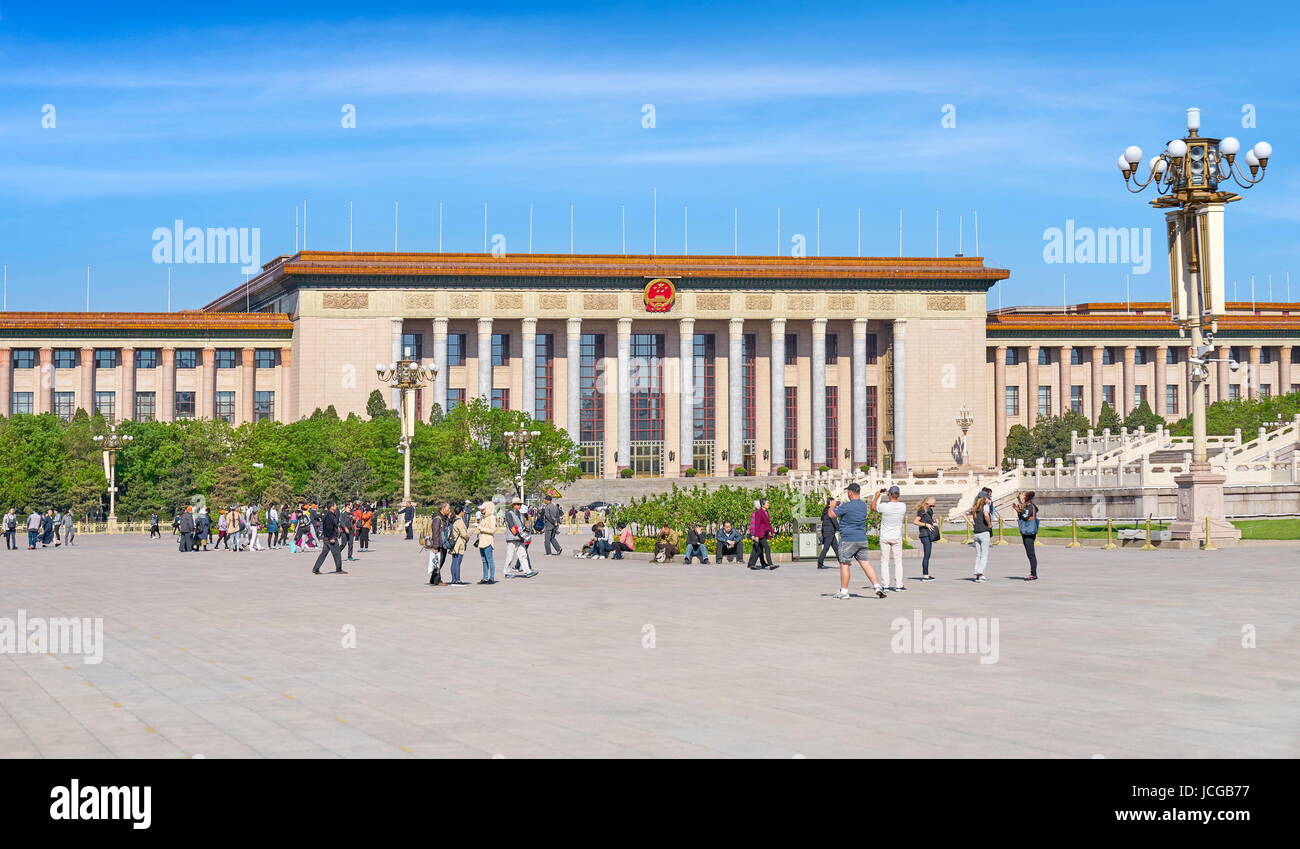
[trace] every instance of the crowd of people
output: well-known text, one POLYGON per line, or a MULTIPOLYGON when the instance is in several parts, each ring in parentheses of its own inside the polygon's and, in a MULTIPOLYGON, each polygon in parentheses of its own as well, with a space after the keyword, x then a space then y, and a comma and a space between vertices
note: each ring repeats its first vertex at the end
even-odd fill
POLYGON ((25 509, 25 519, 11 506, 0 520, 0 526, 3 530, 6 550, 18 550, 20 528, 26 531, 27 550, 53 547, 57 548, 63 545, 75 545, 76 525, 73 511, 69 509, 48 508, 42 512, 35 508, 25 509))

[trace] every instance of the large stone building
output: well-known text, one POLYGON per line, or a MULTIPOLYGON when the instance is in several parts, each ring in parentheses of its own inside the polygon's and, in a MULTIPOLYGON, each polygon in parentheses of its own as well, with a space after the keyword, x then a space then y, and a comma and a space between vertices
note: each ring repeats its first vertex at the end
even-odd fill
MULTIPOLYGON (((1105 399, 1123 415, 1143 398, 1170 420, 1185 414, 1187 346, 1161 304, 1085 304, 1065 309, 1016 308, 987 313, 985 292, 1010 272, 985 266, 980 258, 825 258, 344 253, 306 252, 276 258, 257 276, 198 311, 174 313, 0 313, 0 414, 47 411, 67 416, 80 407, 123 418, 224 417, 235 423, 271 418, 287 422, 332 404, 341 415, 362 411, 377 383, 374 366, 408 356, 438 370, 417 400, 421 417, 476 397, 553 421, 575 436, 588 475, 610 477, 626 467, 641 475, 727 474, 739 465, 754 473, 868 465, 925 470, 956 465, 960 415, 971 418, 966 460, 976 467, 994 466, 1009 426, 1070 408, 1093 418, 1105 399)), ((1300 304, 1233 304, 1216 337, 1224 359, 1213 371, 1213 398, 1295 390, 1300 304), (1229 357, 1249 366, 1232 371, 1229 357)))

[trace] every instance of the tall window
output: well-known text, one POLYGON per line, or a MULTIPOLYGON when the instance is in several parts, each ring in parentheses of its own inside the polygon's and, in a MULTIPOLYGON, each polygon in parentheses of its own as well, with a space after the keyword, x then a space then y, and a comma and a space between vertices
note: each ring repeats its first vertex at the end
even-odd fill
POLYGON ((194 349, 176 349, 174 364, 176 369, 192 369, 197 367, 197 351, 194 349))
POLYGON ((1006 416, 1011 417, 1019 416, 1020 411, 1019 394, 1019 386, 1009 385, 1005 387, 1005 412, 1006 416))
POLYGON ((756 436, 756 364, 757 338, 756 334, 744 334, 742 342, 742 401, 744 413, 742 433, 742 440, 754 440, 756 436))
POLYGON ((1270 364, 1275 361, 1274 348, 1270 346, 1261 346, 1260 363, 1263 364, 1270 364))
MULTIPOLYGON (((694 410, 694 440, 708 441, 716 439, 716 384, 715 361, 716 353, 715 338, 714 334, 695 334, 693 341, 694 350, 693 359, 693 382, 697 400, 694 410)), ((787 352, 791 349, 787 340, 787 352)))
POLYGON ((1102 385, 1102 398, 1103 402, 1109 405, 1114 409, 1115 407, 1115 403, 1116 387, 1113 385, 1102 385))
POLYGON ((447 392, 446 407, 446 411, 449 412, 457 406, 464 404, 466 391, 464 388, 455 389, 449 388, 447 392))
POLYGON ((77 363, 77 351, 74 349, 55 349, 53 352, 53 367, 57 369, 68 369, 76 367, 77 363))
POLYGON ((838 386, 827 386, 825 402, 826 414, 826 426, 825 441, 827 465, 832 468, 839 468, 838 455, 838 386))
POLYGON ((13 349, 11 356, 12 365, 14 369, 26 369, 35 368, 37 364, 37 353, 35 349, 13 349))
POLYGON ((1102 348, 1102 364, 1107 365, 1114 364, 1115 360, 1114 351, 1114 347, 1107 346, 1102 348))
POLYGON ((544 333, 536 335, 535 370, 535 409, 532 416, 538 420, 551 421, 553 417, 554 383, 554 334, 544 333))
POLYGON ((192 391, 179 391, 174 393, 174 417, 178 419, 195 417, 195 393, 192 391))
POLYGON ((215 393, 215 418, 219 419, 223 419, 232 424, 235 422, 235 393, 232 391, 219 391, 215 393))
POLYGON ((869 384, 866 388, 866 420, 865 424, 867 448, 867 463, 872 466, 877 465, 878 417, 878 400, 877 387, 869 384))
POLYGON ((29 414, 33 413, 34 394, 31 392, 13 392, 11 398, 11 410, 14 415, 21 414, 29 414))
POLYGON ((1261 398, 1269 398, 1272 394, 1271 384, 1265 383, 1261 383, 1259 386, 1259 394, 1261 398))
POLYGON ((1239 400, 1241 393, 1239 384, 1230 384, 1228 387, 1228 396, 1229 400, 1239 400))
POLYGON ((661 334, 633 334, 631 338, 630 398, 631 412, 631 428, 630 437, 632 441, 662 441, 664 437, 664 419, 662 377, 662 361, 665 336, 661 334))
POLYGON ((1050 365, 1051 361, 1051 352, 1049 348, 1045 347, 1040 347, 1038 353, 1038 365, 1050 365))
POLYGON ((605 361, 605 334, 582 334, 580 344, 580 427, 579 442, 603 442, 605 419, 604 377, 605 361))
POLYGON ((1009 365, 1013 366, 1019 364, 1019 350, 1017 347, 1006 347, 1005 356, 1005 365, 1009 365))
POLYGON ((785 365, 796 365, 798 361, 798 333, 785 333, 785 365))
POLYGON ((1084 350, 1077 346, 1072 346, 1070 350, 1070 365, 1081 365, 1085 364, 1084 354, 1084 350))
POLYGON ((838 360, 838 334, 828 333, 825 338, 826 365, 836 364, 838 360))
POLYGON ((236 349, 223 348, 215 350, 214 363, 216 369, 232 369, 236 367, 238 362, 236 349))
POLYGON ((877 349, 878 343, 878 338, 876 333, 868 333, 866 337, 866 364, 876 364, 878 357, 877 349))
POLYGON ((94 394, 94 400, 95 412, 102 416, 107 421, 114 421, 116 417, 115 396, 116 393, 110 391, 104 392, 96 391, 94 394))
POLYGON ((254 367, 259 369, 274 368, 278 363, 278 349, 270 348, 261 348, 254 351, 254 367))
POLYGON ((1149 359, 1147 347, 1141 346, 1137 346, 1134 351, 1134 361, 1135 365, 1146 365, 1149 359))
POLYGON ((449 333, 447 339, 447 351, 448 349, 447 362, 448 367, 465 365, 466 333, 449 333))
POLYGON ((135 365, 137 369, 153 369, 158 367, 159 361, 159 353, 158 349, 146 348, 148 349, 137 349, 135 353, 135 365))
POLYGON ((1175 415, 1179 414, 1179 388, 1177 384, 1166 384, 1165 400, 1166 414, 1175 415))
POLYGON ((785 465, 792 469, 799 468, 798 445, 798 386, 786 386, 785 391, 785 441, 784 445, 785 465))
POLYGON ((510 408, 510 392, 509 388, 492 388, 491 406, 495 409, 500 409, 504 410, 510 408))
POLYGON ((142 422, 150 422, 155 420, 156 414, 156 396, 154 392, 137 392, 135 399, 135 420, 142 422))
POLYGON ((403 359, 419 360, 423 357, 422 344, 423 336, 419 333, 403 333, 401 336, 401 355, 403 359))
POLYGON ((1049 385, 1041 385, 1037 387, 1037 416, 1050 416, 1052 404, 1052 387, 1049 385))
POLYGON ((255 391, 254 396, 254 404, 253 417, 254 421, 273 420, 275 415, 275 402, 274 398, 275 394, 273 391, 255 391))
POLYGON ((1166 351, 1166 363, 1171 365, 1179 363, 1179 349, 1174 347, 1168 347, 1166 351))
POLYGON ((511 353, 509 334, 492 334, 491 346, 492 350, 492 366, 505 366, 509 365, 511 353))
POLYGON ((1079 414, 1083 414, 1084 406, 1084 387, 1081 385, 1072 385, 1070 389, 1070 408, 1073 413, 1079 414))
POLYGON ((1135 385, 1134 392, 1133 405, 1135 409, 1145 402, 1148 402, 1147 386, 1143 385, 1135 385))
POLYGON ((75 397, 73 392, 61 391, 56 391, 54 394, 54 408, 53 412, 57 416, 65 421, 70 421, 75 412, 75 397))

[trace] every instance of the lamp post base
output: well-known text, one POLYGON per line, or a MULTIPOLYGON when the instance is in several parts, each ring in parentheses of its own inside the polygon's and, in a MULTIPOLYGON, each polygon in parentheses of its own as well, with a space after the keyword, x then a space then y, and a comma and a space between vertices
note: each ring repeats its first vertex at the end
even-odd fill
POLYGON ((105 532, 107 534, 115 534, 119 533, 118 520, 115 515, 111 515, 107 518, 105 532))
POLYGON ((1192 464, 1187 473, 1174 477, 1178 488, 1176 519, 1170 526, 1171 538, 1175 543, 1182 542, 1184 547, 1201 546, 1205 544, 1207 529, 1213 546, 1235 545, 1241 538, 1241 532, 1227 520, 1224 506, 1223 485, 1227 476, 1212 471, 1209 464, 1192 464))

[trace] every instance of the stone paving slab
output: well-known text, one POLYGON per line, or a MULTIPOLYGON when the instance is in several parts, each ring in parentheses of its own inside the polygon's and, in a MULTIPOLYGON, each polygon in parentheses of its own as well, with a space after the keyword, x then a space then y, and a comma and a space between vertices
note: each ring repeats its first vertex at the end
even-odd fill
MULTIPOLYGON (((0 617, 103 617, 103 663, 89 664, 77 655, 0 654, 0 757, 823 757, 1295 757, 1300 755, 1300 646, 1297 622, 1300 545, 1200 553, 1045 549, 1038 582, 1027 584, 1020 546, 993 548, 987 584, 970 582, 971 549, 956 543, 938 550, 932 567, 939 579, 877 601, 856 573, 853 600, 834 600, 838 572, 798 562, 767 573, 736 567, 604 561, 534 555, 541 575, 486 587, 432 588, 425 583, 424 558, 412 543, 385 535, 343 575, 310 575, 313 556, 279 551, 178 553, 171 538, 81 536, 77 547, 0 553, 0 617), (983 664, 974 652, 897 653, 893 620, 919 616, 998 622, 997 661, 983 664), (1243 647, 1243 629, 1254 634, 1255 648, 1243 647)), ((463 567, 466 578, 478 579, 477 552, 463 567)), ((909 558, 905 572, 915 579, 920 564, 909 558)))

